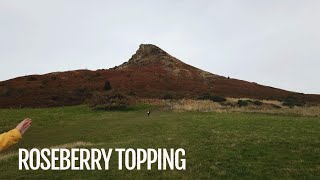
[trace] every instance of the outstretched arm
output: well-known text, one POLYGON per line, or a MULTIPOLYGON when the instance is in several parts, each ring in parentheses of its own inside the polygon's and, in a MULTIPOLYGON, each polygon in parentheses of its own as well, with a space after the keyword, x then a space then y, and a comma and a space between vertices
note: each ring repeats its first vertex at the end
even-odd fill
POLYGON ((30 126, 32 122, 31 119, 28 118, 24 120, 17 125, 16 128, 8 132, 4 133, 0 135, 0 151, 7 149, 7 148, 16 143, 21 139, 23 134, 27 131, 30 126))

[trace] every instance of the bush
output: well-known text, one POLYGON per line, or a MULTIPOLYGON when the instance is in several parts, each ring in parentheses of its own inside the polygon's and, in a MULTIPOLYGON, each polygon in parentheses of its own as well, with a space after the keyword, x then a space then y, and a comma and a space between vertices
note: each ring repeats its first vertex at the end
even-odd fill
POLYGON ((207 93, 205 93, 201 95, 196 99, 203 100, 210 100, 211 99, 211 95, 207 93))
POLYGON ((227 99, 221 96, 213 95, 207 94, 209 93, 205 93, 201 95, 197 98, 200 100, 210 100, 214 102, 225 102, 226 100, 227 99))
POLYGON ((255 101, 251 100, 238 100, 237 104, 239 107, 246 106, 250 105, 251 104, 258 106, 264 105, 263 104, 263 102, 256 100, 255 101))
POLYGON ((228 107, 226 106, 232 107, 236 107, 234 106, 236 105, 231 102, 223 102, 219 103, 223 106, 225 106, 228 107))
POLYGON ((37 78, 33 76, 31 76, 27 77, 27 80, 30 81, 36 81, 37 79, 37 78))
POLYGON ((246 106, 248 106, 250 102, 249 100, 238 100, 238 102, 237 103, 239 107, 246 106))
POLYGON ((108 91, 112 89, 110 82, 107 80, 106 82, 105 80, 104 89, 106 91, 108 91))
POLYGON ((219 96, 211 96, 210 100, 212 100, 214 102, 225 102, 226 100, 226 98, 219 96))
POLYGON ((249 103, 247 104, 253 104, 253 101, 251 100, 243 100, 249 103))
POLYGON ((291 107, 298 106, 304 106, 305 104, 305 102, 303 101, 299 101, 297 98, 293 97, 288 97, 284 100, 283 101, 282 105, 285 106, 291 107))
POLYGON ((259 106, 260 106, 264 103, 262 102, 257 100, 252 102, 254 103, 252 104, 259 106))
POLYGON ((119 93, 94 93, 91 98, 86 102, 91 108, 101 110, 125 110, 129 108, 130 103, 129 99, 125 96, 119 93))

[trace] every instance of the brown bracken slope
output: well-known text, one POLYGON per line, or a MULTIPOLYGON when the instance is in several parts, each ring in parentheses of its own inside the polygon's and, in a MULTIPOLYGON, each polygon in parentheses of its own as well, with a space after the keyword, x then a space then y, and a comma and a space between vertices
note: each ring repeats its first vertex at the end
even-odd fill
POLYGON ((80 104, 95 91, 104 91, 104 85, 107 79, 110 82, 113 90, 121 93, 140 98, 161 98, 165 97, 182 98, 196 98, 200 95, 206 93, 228 97, 281 100, 290 97, 295 97, 310 104, 320 104, 320 95, 310 95, 291 92, 236 79, 231 79, 221 76, 209 73, 184 63, 164 51, 155 45, 146 44, 142 44, 129 61, 117 67, 105 70, 104 69, 95 71, 85 70, 81 70, 51 73, 43 75, 35 75, 20 77, 6 81, 0 82, 0 107, 10 108, 11 107, 44 107, 70 105, 75 105, 80 104))

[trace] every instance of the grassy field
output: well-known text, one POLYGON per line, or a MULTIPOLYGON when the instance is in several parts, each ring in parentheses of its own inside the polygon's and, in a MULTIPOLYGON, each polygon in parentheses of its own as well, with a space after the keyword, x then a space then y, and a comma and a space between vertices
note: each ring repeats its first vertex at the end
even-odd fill
POLYGON ((38 178, 99 179, 106 178, 117 179, 121 178, 148 179, 153 178, 160 179, 237 178, 275 178, 316 179, 320 178, 320 118, 252 113, 225 113, 203 112, 184 112, 164 111, 160 108, 141 105, 130 111, 118 112, 93 111, 84 106, 79 106, 59 108, 37 109, 0 110, 0 128, 1 132, 9 130, 25 117, 33 118, 33 125, 20 143, 0 155, 0 179, 15 178, 38 178), (62 145, 73 147, 81 146, 88 147, 115 148, 119 147, 128 148, 185 148, 187 155, 187 171, 147 171, 145 165, 141 171, 117 170, 116 161, 111 159, 110 171, 18 171, 18 159, 15 153, 19 147, 28 148, 42 148, 62 145), (151 117, 147 117, 145 111, 150 108, 154 109, 151 117))

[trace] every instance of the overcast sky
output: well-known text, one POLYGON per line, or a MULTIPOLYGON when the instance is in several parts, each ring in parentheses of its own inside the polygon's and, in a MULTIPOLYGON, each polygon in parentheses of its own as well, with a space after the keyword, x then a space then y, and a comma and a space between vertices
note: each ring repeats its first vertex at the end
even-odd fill
POLYGON ((96 69, 109 68, 127 61, 138 48, 139 44, 144 43, 155 44, 177 58, 187 63, 213 73, 285 89, 299 92, 320 94, 320 0, 268 0, 264 1, 248 0, 157 0, 125 0, 0 0, 0 81, 20 76, 78 69, 96 69))

